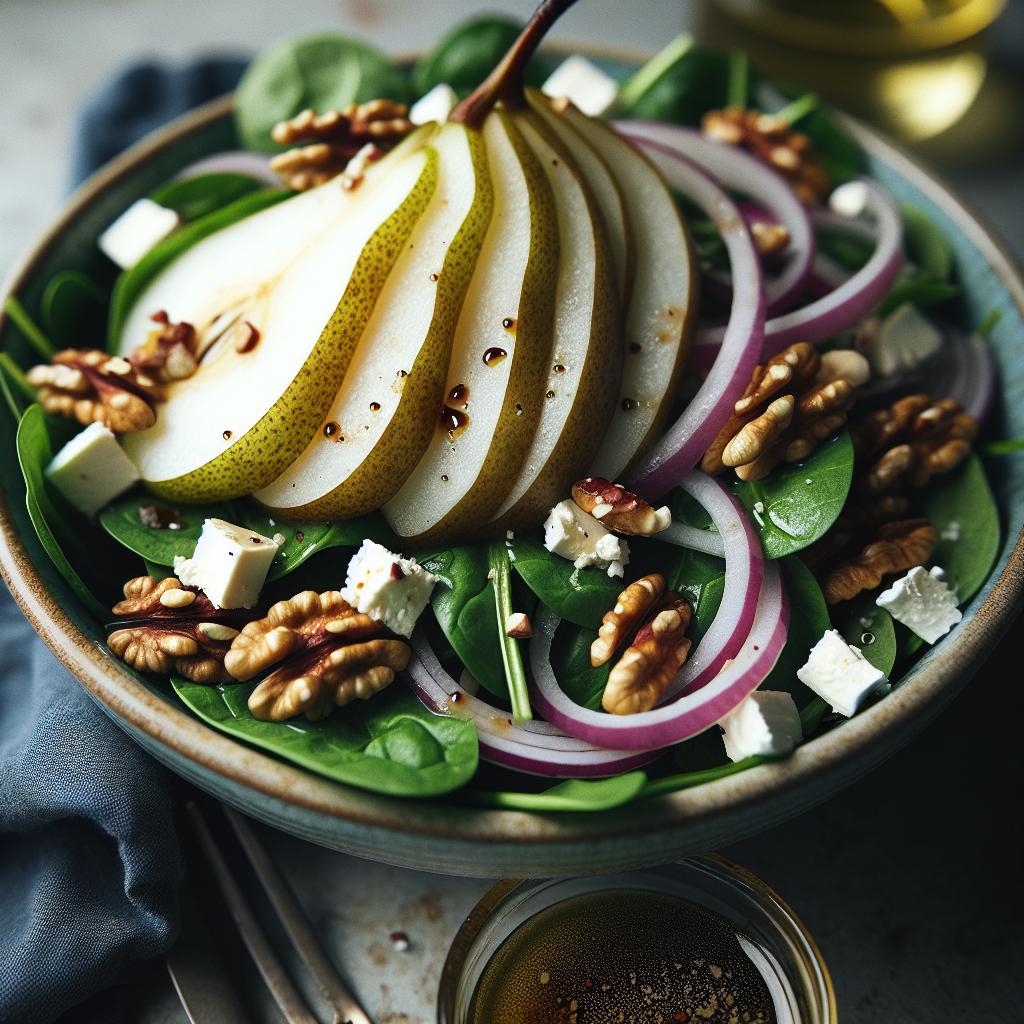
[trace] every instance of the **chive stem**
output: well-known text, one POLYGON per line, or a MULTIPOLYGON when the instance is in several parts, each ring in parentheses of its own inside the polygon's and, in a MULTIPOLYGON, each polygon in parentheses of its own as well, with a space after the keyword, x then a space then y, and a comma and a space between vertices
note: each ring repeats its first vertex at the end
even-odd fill
POLYGON ((616 104, 618 109, 627 109, 633 106, 646 91, 674 64, 688 53, 694 46, 693 37, 687 34, 680 34, 651 59, 623 84, 619 91, 616 104))
POLYGON ((1017 439, 1006 439, 989 442, 981 447, 981 452, 983 455, 994 456, 1024 452, 1024 439, 1019 438, 1017 439))
POLYGON ((797 98, 779 110, 772 115, 792 126, 801 119, 819 108, 821 101, 819 96, 811 91, 797 98))
POLYGON ((2 351, 0 355, 0 372, 16 389, 29 405, 36 400, 36 391, 29 383, 22 369, 8 352, 2 351))
POLYGON ((1001 309, 992 309, 977 326, 976 332, 987 340, 990 340, 991 334, 994 329, 1002 319, 1003 313, 1001 309))
POLYGON ((729 73, 727 95, 728 106, 746 109, 749 101, 749 59, 744 51, 732 51, 729 56, 729 73))
POLYGON ((42 358, 48 362, 56 352, 56 348, 45 334, 32 319, 20 301, 12 295, 6 301, 4 308, 5 312, 30 344, 42 358))
POLYGON ((507 636, 505 624, 512 614, 511 569, 507 548, 503 542, 496 542, 489 546, 489 560, 496 605, 498 634, 514 721, 526 721, 533 717, 530 704, 526 674, 517 640, 507 636))

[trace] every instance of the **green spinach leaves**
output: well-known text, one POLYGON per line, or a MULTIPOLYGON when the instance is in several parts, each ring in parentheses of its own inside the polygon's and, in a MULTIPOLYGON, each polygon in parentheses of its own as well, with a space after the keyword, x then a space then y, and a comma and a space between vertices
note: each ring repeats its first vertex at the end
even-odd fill
POLYGON ((264 182, 245 174, 226 172, 214 172, 168 181, 150 193, 150 198, 162 206, 175 210, 184 222, 192 222, 266 187, 264 182))
POLYGON ((335 33, 323 32, 285 40, 261 53, 248 67, 235 93, 235 121, 241 143, 248 149, 274 151, 279 148, 270 137, 275 124, 309 108, 321 113, 332 110, 342 110, 351 103, 383 98, 404 102, 407 98, 407 86, 403 75, 385 54, 361 41, 335 33))
POLYGON ((172 679, 176 694, 200 718, 218 730, 330 779, 376 792, 399 796, 429 797, 444 794, 462 786, 472 778, 478 764, 478 746, 475 726, 469 720, 432 714, 398 682, 369 701, 354 701, 341 712, 315 723, 302 718, 286 722, 264 722, 253 718, 246 703, 252 685, 243 683, 213 687, 172 679))

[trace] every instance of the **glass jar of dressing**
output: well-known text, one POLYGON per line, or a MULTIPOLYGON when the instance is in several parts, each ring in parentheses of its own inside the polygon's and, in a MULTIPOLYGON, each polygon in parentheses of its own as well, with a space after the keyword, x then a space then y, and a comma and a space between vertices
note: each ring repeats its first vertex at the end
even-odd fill
POLYGON ((786 904, 758 878, 720 858, 710 855, 659 868, 598 877, 497 883, 474 908, 455 937, 443 969, 438 1000, 438 1024, 611 1024, 622 1021, 706 1024, 834 1024, 838 1020, 830 975, 813 939, 786 904))

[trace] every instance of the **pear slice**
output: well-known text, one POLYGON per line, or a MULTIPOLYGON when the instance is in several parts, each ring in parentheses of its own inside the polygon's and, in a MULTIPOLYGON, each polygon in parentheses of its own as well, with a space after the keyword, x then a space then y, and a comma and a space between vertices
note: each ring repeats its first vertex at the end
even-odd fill
MULTIPOLYGON (((150 489, 173 500, 202 501, 245 495, 274 478, 303 450, 330 405, 391 270, 436 188, 439 164, 434 149, 405 147, 376 165, 359 187, 347 193, 337 180, 239 222, 196 244, 153 281, 129 316, 120 343, 125 353, 145 338, 150 313, 165 309, 173 320, 193 323, 205 348, 196 373, 168 387, 153 428, 125 438, 125 447, 150 489)), ((428 129, 419 136, 425 142, 434 130, 428 129)))
POLYGON ((499 107, 487 115, 482 128, 494 190, 494 213, 458 322, 440 415, 431 444, 405 484, 383 510, 398 535, 424 542, 476 532, 491 518, 515 481, 540 420, 551 352, 554 290, 560 251, 551 187, 506 110, 499 107))
POLYGON ((528 89, 525 94, 535 112, 561 135, 592 198, 593 202, 602 217, 609 244, 616 285, 623 305, 627 302, 632 286, 634 267, 633 245, 621 190, 605 161, 576 130, 562 120, 560 124, 553 124, 560 119, 550 107, 548 98, 536 90, 528 89))
POLYGON ((324 519, 349 517, 379 507, 396 492, 422 456, 435 432, 456 324, 491 219, 493 195, 481 134, 458 123, 441 126, 430 144, 438 157, 439 177, 435 195, 397 261, 347 373, 323 419, 322 426, 294 462, 255 497, 282 517, 324 519))
POLYGON ((592 474, 616 480, 659 433, 668 415, 684 368, 688 344, 696 323, 696 261, 687 232, 671 192, 651 163, 607 126, 583 114, 566 101, 556 100, 552 106, 562 139, 572 146, 570 127, 601 155, 619 183, 632 233, 635 264, 633 286, 625 316, 625 352, 618 403, 593 464, 592 474))
MULTIPOLYGON (((555 298, 552 354, 547 366, 547 387, 538 425, 521 469, 495 518, 502 529, 534 527, 558 501, 565 497, 572 483, 588 473, 602 437, 602 426, 608 422, 616 401, 623 357, 621 338, 621 312, 613 277, 604 222, 589 194, 586 182, 572 156, 538 114, 528 111, 516 115, 514 121, 543 169, 552 188, 558 225, 560 252, 555 298)), ((581 142, 572 152, 578 153, 585 145, 581 142)))

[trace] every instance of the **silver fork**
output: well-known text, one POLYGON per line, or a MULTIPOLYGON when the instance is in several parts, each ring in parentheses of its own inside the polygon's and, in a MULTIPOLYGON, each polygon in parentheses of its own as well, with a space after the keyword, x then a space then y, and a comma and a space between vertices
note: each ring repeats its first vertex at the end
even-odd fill
MULTIPOLYGON (((306 969, 318 987, 331 1014, 331 1024, 374 1024, 341 979, 316 937, 309 922, 283 877, 244 817, 224 805, 223 810, 249 861, 260 884, 306 969)), ((300 994, 274 950, 227 864, 199 807, 192 801, 186 806, 199 845, 241 937, 287 1024, 319 1024, 300 994)), ((189 1003, 185 973, 190 966, 169 955, 168 968, 192 1024, 211 1024, 208 1020, 195 1016, 198 1010, 189 1003)))

